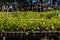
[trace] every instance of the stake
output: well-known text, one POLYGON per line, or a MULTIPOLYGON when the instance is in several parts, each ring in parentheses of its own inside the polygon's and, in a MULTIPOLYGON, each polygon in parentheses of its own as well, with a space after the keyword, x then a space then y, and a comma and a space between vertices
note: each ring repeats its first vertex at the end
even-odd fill
POLYGON ((7 8, 7 18, 8 16, 8 12, 9 8, 7 8))

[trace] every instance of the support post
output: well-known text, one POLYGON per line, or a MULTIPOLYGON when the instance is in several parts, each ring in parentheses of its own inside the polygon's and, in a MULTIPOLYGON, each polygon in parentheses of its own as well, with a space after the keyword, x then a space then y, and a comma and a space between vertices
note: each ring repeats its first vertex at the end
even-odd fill
POLYGON ((5 40, 5 36, 4 35, 3 40, 5 40))
POLYGON ((51 7, 53 4, 53 0, 51 0, 51 7))

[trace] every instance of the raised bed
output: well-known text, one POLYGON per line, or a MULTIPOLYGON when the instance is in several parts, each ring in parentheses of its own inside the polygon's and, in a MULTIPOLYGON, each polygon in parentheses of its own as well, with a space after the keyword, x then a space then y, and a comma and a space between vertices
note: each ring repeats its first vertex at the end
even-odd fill
POLYGON ((53 12, 55 13, 47 12, 49 13, 42 12, 44 13, 32 12, 24 12, 26 13, 22 12, 16 12, 18 13, 13 12, 15 13, 11 12, 9 13, 8 11, 9 15, 6 15, 5 11, 3 14, 1 11, 0 15, 1 13, 0 18, 0 31, 3 31, 1 32, 0 33, 0 40, 60 40, 60 13, 59 15, 60 12, 55 12, 57 13, 53 12), (36 13, 37 13, 37 14, 36 15, 36 13), (53 14, 54 14, 54 15, 53 16, 53 14), (6 32, 7 31, 9 32, 6 32), (10 31, 11 31, 11 32, 10 33, 10 31), (15 31, 15 32, 14 33, 14 31, 15 31))

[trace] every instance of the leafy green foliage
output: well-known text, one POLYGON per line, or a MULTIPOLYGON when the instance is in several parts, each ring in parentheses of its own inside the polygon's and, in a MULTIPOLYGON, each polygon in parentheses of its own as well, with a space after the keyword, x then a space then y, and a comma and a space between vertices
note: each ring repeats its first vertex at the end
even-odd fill
POLYGON ((59 14, 58 16, 59 12, 54 13, 48 12, 16 12, 18 13, 14 12, 15 13, 11 12, 9 13, 8 18, 6 14, 7 13, 2 13, 4 12, 0 13, 0 31, 4 32, 5 31, 60 31, 60 18, 59 14), (54 14, 54 15, 53 16, 53 14, 54 14))

